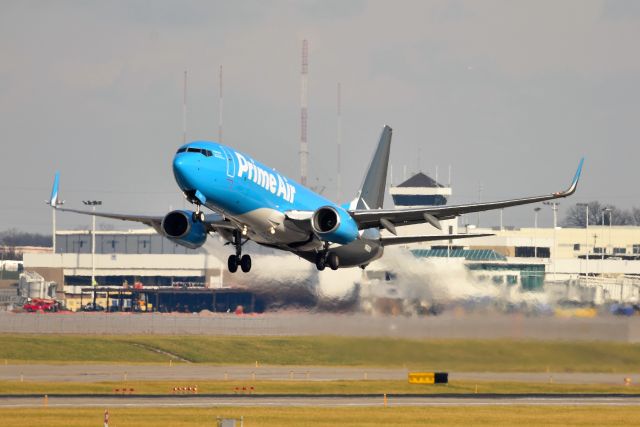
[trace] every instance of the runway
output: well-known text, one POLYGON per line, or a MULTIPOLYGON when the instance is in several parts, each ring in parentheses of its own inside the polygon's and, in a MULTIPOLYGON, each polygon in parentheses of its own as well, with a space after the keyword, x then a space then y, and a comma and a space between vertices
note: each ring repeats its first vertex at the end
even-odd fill
POLYGON ((373 316, 361 314, 306 313, 285 311, 251 316, 239 316, 223 313, 194 314, 174 313, 51 313, 45 314, 0 312, 0 333, 82 334, 133 335, 207 335, 230 336, 296 336, 325 335, 363 337, 388 337, 422 339, 520 339, 535 340, 640 342, 640 318, 605 316, 590 318, 525 317, 521 315, 498 315, 472 314, 459 316, 453 313, 427 317, 373 316))
MULTIPOLYGON (((220 380, 253 381, 265 380, 272 381, 325 381, 348 380, 407 380, 408 369, 353 367, 281 366, 218 366, 202 364, 149 365, 121 364, 77 364, 18 364, 0 365, 0 381, 16 381, 67 382, 132 381, 193 381, 220 380)), ((580 373, 472 372, 449 372, 449 381, 492 381, 549 383, 551 379, 555 384, 623 384, 625 378, 630 378, 633 384, 640 383, 640 373, 580 373)))
POLYGON ((11 408, 46 407, 55 408, 106 407, 110 408, 121 407, 273 407, 363 407, 440 406, 640 406, 640 396, 634 395, 606 394, 601 395, 567 394, 560 395, 530 394, 499 395, 494 394, 461 394, 457 395, 387 395, 386 404, 383 395, 248 395, 244 396, 228 395, 166 396, 95 396, 88 395, 66 396, 49 396, 45 402, 44 396, 20 396, 0 397, 0 408, 11 408))

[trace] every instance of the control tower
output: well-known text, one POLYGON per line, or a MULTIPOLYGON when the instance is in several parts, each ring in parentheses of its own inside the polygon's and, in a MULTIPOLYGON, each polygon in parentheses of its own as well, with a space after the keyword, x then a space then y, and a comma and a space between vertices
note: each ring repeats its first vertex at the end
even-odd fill
MULTIPOLYGON (((396 208, 411 208, 446 205, 448 200, 452 193, 451 187, 443 185, 421 172, 419 172, 405 181, 398 185, 389 187, 389 192, 396 208)), ((440 233, 449 234, 457 233, 457 219, 441 220, 442 231, 438 230, 431 226, 423 224, 405 226, 399 228, 402 230, 401 234, 425 234, 425 232, 436 234, 440 233)), ((414 246, 431 246, 431 244, 420 244, 414 246)))
POLYGON ((443 185, 421 172, 419 172, 397 186, 390 187, 390 193, 393 199, 394 205, 399 208, 433 206, 440 206, 446 204, 449 196, 452 194, 451 188, 443 185))

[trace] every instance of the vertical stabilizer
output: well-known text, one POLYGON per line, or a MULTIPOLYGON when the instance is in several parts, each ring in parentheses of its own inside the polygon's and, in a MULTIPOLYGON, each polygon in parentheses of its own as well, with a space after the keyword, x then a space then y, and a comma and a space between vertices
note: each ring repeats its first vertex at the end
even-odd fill
POLYGON ((356 200, 355 209, 361 210, 366 209, 378 209, 383 207, 384 198, 386 186, 386 181, 390 150, 392 131, 391 127, 385 125, 382 131, 378 145, 370 163, 360 191, 356 200))

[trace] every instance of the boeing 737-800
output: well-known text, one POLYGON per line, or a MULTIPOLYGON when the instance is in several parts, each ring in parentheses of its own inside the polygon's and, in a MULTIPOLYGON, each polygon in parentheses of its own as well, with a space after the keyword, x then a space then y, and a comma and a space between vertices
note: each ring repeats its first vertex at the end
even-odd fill
POLYGON ((361 187, 355 199, 350 203, 339 205, 288 178, 245 154, 216 142, 194 141, 179 147, 173 161, 173 171, 176 182, 189 202, 195 206, 194 210, 175 210, 163 216, 142 216, 58 208, 58 189, 59 175, 56 174, 49 204, 59 210, 142 223, 152 227, 159 233, 173 241, 189 248, 197 248, 203 245, 210 233, 218 233, 236 249, 228 258, 228 271, 251 271, 251 257, 247 254, 242 255, 243 244, 250 240, 262 245, 291 252, 315 264, 319 270, 359 266, 363 268, 383 255, 384 246, 417 242, 449 240, 483 236, 488 234, 448 234, 397 236, 396 226, 427 223, 441 230, 440 221, 464 214, 539 202, 569 196, 575 192, 583 163, 582 159, 568 190, 547 195, 494 202, 447 206, 436 206, 402 209, 383 209, 388 161, 390 152, 392 128, 385 126, 361 187), (385 229, 392 235, 382 236, 381 229, 385 229), (205 214, 203 207, 213 212, 205 214))

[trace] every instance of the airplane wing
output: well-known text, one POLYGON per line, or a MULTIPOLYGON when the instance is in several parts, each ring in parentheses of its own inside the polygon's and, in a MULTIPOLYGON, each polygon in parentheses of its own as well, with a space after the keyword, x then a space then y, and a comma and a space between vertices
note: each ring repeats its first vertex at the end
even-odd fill
POLYGON ((447 235, 420 235, 406 236, 380 237, 380 243, 384 246, 413 243, 431 241, 450 240, 480 237, 494 236, 494 234, 451 234, 447 235))
POLYGON ((68 212, 112 219, 116 219, 126 221, 130 221, 142 223, 151 227, 155 228, 159 228, 161 224, 164 217, 162 216, 131 215, 126 214, 110 213, 89 211, 57 207, 56 209, 59 211, 68 212))
POLYGON ((428 223, 441 230, 440 220, 451 219, 463 214, 504 208, 562 198, 572 195, 576 190, 584 160, 582 158, 570 187, 564 191, 554 193, 547 195, 500 201, 483 203, 465 204, 467 205, 440 206, 406 209, 351 210, 349 212, 358 225, 359 229, 376 228, 385 228, 395 235, 395 225, 407 225, 421 223, 428 223))
MULTIPOLYGON (((108 213, 62 208, 58 207, 57 210, 61 211, 94 216, 99 217, 127 221, 138 222, 149 226, 153 228, 161 234, 162 234, 161 226, 164 216, 130 215, 131 214, 108 213)), ((204 223, 205 223, 209 232, 214 232, 219 228, 234 230, 239 228, 235 224, 225 219, 222 215, 216 214, 206 214, 204 223)))

